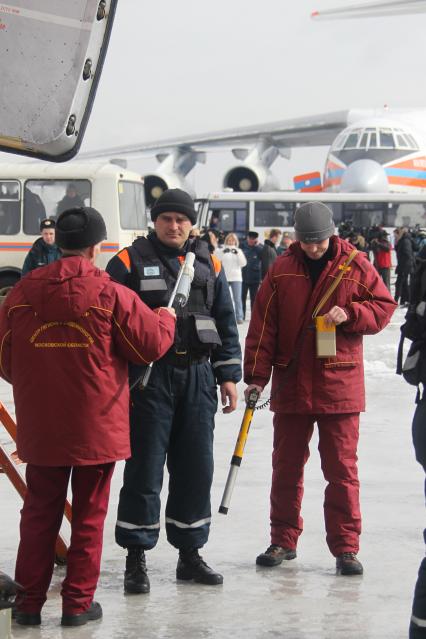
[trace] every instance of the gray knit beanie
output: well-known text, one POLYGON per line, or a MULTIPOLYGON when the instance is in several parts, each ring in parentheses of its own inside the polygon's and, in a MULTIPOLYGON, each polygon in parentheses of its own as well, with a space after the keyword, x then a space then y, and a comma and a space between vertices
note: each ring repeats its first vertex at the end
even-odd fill
POLYGON ((296 239, 304 243, 318 243, 332 236, 335 231, 332 212, 328 206, 321 202, 308 202, 300 206, 296 211, 294 224, 296 239))

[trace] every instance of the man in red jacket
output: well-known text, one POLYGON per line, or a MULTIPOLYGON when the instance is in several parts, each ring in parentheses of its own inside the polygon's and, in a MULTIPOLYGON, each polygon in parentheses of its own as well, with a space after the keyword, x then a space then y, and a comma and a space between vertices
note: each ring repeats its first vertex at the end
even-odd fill
POLYGON ((297 211, 295 217, 296 241, 272 266, 258 291, 246 341, 244 369, 247 394, 254 386, 260 392, 268 382, 273 367, 271 408, 274 412, 273 472, 271 494, 271 546, 255 560, 258 565, 271 567, 296 557, 297 542, 304 526, 300 513, 303 491, 304 466, 309 456, 309 445, 315 421, 318 426, 321 463, 326 482, 324 509, 327 543, 336 560, 337 573, 347 575, 362 574, 363 568, 357 557, 361 527, 357 465, 357 448, 359 428, 359 412, 365 410, 362 335, 377 333, 388 324, 396 305, 376 270, 365 256, 347 242, 334 235, 335 229, 330 209, 322 203, 305 203, 297 211), (326 357, 317 347, 316 323, 314 317, 318 314, 323 316, 321 336, 327 345, 332 344, 335 330, 335 346, 326 357))
POLYGON ((57 219, 56 236, 63 258, 43 268, 32 271, 15 286, 0 309, 0 375, 13 385, 17 422, 17 454, 26 466, 27 492, 21 516, 21 536, 16 565, 16 581, 22 585, 24 591, 18 595, 16 621, 22 625, 39 625, 54 565, 56 539, 61 525, 69 480, 73 491, 71 541, 67 556, 67 573, 62 585, 62 626, 79 626, 102 616, 101 606, 93 598, 99 576, 104 518, 107 512, 110 484, 115 462, 130 457, 128 363, 145 364, 161 357, 173 344, 175 323, 174 312, 164 308, 151 310, 129 289, 112 281, 108 274, 93 265, 106 235, 105 221, 95 209, 82 207, 65 211, 57 219), (50 402, 45 401, 47 388, 50 402))

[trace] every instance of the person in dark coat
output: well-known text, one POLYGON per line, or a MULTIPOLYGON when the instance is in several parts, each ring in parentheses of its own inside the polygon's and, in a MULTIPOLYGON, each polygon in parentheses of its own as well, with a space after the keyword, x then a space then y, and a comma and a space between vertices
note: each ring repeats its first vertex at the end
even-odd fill
POLYGON ((280 241, 282 233, 279 229, 272 229, 269 234, 269 238, 265 240, 262 251, 261 256, 261 269, 262 279, 264 278, 269 268, 274 262, 278 256, 277 247, 280 241))
POLYGON ((53 571, 56 541, 62 520, 69 481, 73 491, 70 547, 67 554, 67 570, 62 586, 62 626, 79 626, 102 616, 102 608, 93 598, 99 577, 104 519, 107 513, 110 483, 115 463, 130 456, 128 363, 145 364, 162 356, 173 342, 175 323, 174 312, 162 307, 153 312, 133 292, 114 282, 105 272, 95 267, 94 263, 106 234, 105 221, 94 208, 79 208, 66 211, 58 219, 56 229, 57 242, 63 252, 63 258, 43 268, 34 270, 16 284, 0 309, 0 375, 13 386, 17 423, 17 455, 26 464, 27 491, 21 513, 20 538, 15 577, 23 589, 16 598, 16 623, 28 626, 39 625, 53 571))
POLYGON ((36 240, 26 257, 22 269, 22 276, 33 270, 51 263, 55 261, 61 257, 61 252, 55 242, 55 220, 47 218, 41 221, 40 226, 41 237, 36 240))
POLYGON ((243 283, 242 284, 242 295, 243 319, 245 319, 246 313, 246 304, 247 294, 250 293, 250 300, 251 308, 253 308, 256 294, 262 279, 261 264, 261 259, 263 247, 259 242, 259 234, 254 231, 249 231, 247 235, 247 240, 241 244, 241 248, 247 260, 247 264, 242 270, 243 283))
MULTIPOLYGON (((414 592, 409 632, 409 639, 426 639, 426 558, 423 558, 420 564, 419 570, 414 592)), ((416 459, 421 465, 426 474, 426 398, 423 393, 422 398, 417 404, 412 424, 412 433, 416 459)), ((423 533, 424 540, 426 543, 426 528, 423 533)), ((424 351, 421 349, 421 357, 424 357, 424 351)), ((426 495, 426 482, 425 485, 425 497, 426 495)))
MULTIPOLYGON (((223 575, 210 568, 198 552, 208 541, 211 518, 210 494, 213 475, 213 442, 214 420, 217 409, 217 384, 220 388, 223 411, 227 414, 235 409, 237 400, 236 383, 241 379, 241 352, 234 310, 227 281, 219 259, 210 253, 207 243, 200 238, 189 240, 189 234, 197 219, 193 199, 181 189, 168 189, 160 196, 151 209, 155 232, 146 237, 141 237, 110 260, 106 269, 116 280, 138 292, 140 298, 150 306, 168 303, 181 265, 189 251, 195 253, 194 274, 187 305, 177 309, 177 329, 173 346, 154 366, 147 386, 143 390, 137 383, 131 394, 131 420, 132 456, 126 462, 119 502, 115 534, 117 543, 127 550, 124 588, 127 593, 142 594, 150 591, 145 554, 157 544, 160 530, 160 498, 165 462, 169 472, 168 494, 165 515, 167 540, 180 552, 175 575, 178 580, 190 580, 211 586, 223 583, 223 575)), ((130 370, 131 386, 138 379, 138 371, 130 370)))
POLYGON ((395 299, 401 306, 406 307, 410 301, 409 296, 409 278, 414 266, 415 260, 412 240, 407 228, 403 227, 398 229, 395 236, 396 242, 395 248, 396 252, 397 264, 395 272, 397 276, 395 287, 395 299))
POLYGON ((78 193, 75 183, 69 183, 66 189, 66 192, 63 198, 58 202, 57 206, 57 210, 56 214, 59 215, 63 212, 71 208, 76 208, 84 206, 83 200, 78 193))
POLYGON ((246 395, 254 388, 259 392, 267 385, 273 368, 271 407, 274 417, 273 471, 271 493, 271 546, 255 560, 258 565, 271 567, 296 557, 296 547, 303 528, 301 513, 304 466, 309 456, 309 444, 316 421, 318 427, 321 464, 326 482, 324 512, 328 546, 336 561, 336 572, 345 575, 362 574, 363 568, 357 557, 361 527, 357 462, 357 448, 359 429, 359 414, 365 407, 362 335, 377 333, 387 325, 396 306, 382 279, 363 253, 358 251, 348 242, 336 236, 331 210, 324 203, 305 203, 295 213, 296 242, 272 265, 258 292, 246 340, 244 364, 244 379, 247 384, 246 395), (327 353, 318 352, 317 340, 333 346, 327 353))

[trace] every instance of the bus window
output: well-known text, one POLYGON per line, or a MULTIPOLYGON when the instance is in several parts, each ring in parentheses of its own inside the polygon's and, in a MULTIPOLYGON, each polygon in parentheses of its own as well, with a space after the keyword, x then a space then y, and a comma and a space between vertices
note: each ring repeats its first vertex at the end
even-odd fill
POLYGON ((24 223, 23 225, 24 233, 30 235, 39 235, 39 229, 40 221, 47 217, 55 217, 65 210, 83 205, 90 206, 91 202, 91 184, 89 180, 27 180, 24 189, 24 223))
POLYGON ((142 183, 131 182, 127 181, 120 181, 118 185, 119 201, 120 223, 122 229, 126 229, 147 230, 147 220, 145 210, 144 189, 142 183))
POLYGON ((293 225, 295 206, 295 202, 255 202, 254 223, 254 227, 288 227, 293 225))
POLYGON ((386 225, 405 226, 409 226, 413 227, 417 225, 424 227, 426 226, 426 207, 424 202, 400 203, 395 203, 395 202, 388 205, 389 209, 388 216, 392 215, 392 223, 386 225))
POLYGON ((211 201, 209 204, 208 217, 208 227, 213 228, 225 233, 234 232, 240 235, 246 235, 247 229, 247 216, 248 204, 245 202, 235 201, 211 201))
POLYGON ((20 230, 20 185, 18 181, 0 181, 0 234, 7 235, 17 234, 20 230))
POLYGON ((381 225, 385 223, 385 217, 388 206, 388 202, 345 202, 343 205, 343 219, 342 221, 351 223, 353 227, 359 229, 377 225, 381 225))

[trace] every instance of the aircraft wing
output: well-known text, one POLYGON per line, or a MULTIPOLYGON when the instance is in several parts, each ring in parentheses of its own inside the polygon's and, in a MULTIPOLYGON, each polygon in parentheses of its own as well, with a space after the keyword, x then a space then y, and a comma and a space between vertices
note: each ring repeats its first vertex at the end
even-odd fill
POLYGON ((348 125, 349 110, 345 110, 313 116, 304 117, 263 124, 235 128, 202 134, 186 136, 163 140, 112 147, 94 151, 80 153, 79 158, 110 157, 128 155, 150 155, 171 152, 176 148, 187 149, 194 151, 217 147, 228 148, 234 148, 239 145, 251 145, 256 143, 261 139, 267 139, 272 145, 282 148, 329 145, 334 140, 338 133, 348 125))
POLYGON ((371 17, 409 14, 426 12, 426 0, 389 0, 387 1, 379 1, 367 3, 359 3, 322 11, 314 11, 311 16, 313 19, 339 19, 371 17))

